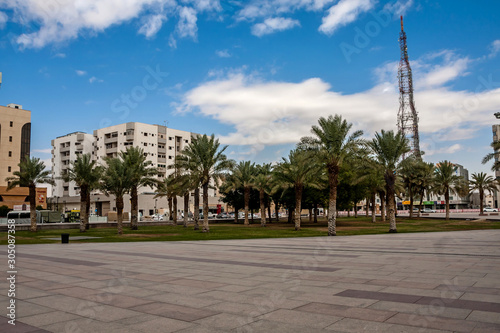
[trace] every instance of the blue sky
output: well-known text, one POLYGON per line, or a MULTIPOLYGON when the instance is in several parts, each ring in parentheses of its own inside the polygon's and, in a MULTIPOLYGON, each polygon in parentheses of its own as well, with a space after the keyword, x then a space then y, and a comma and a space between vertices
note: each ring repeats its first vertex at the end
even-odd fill
POLYGON ((50 160, 50 140, 77 130, 91 133, 94 129, 131 121, 167 125, 173 128, 200 133, 215 133, 228 148, 229 156, 236 159, 250 159, 257 162, 273 162, 286 155, 302 135, 308 135, 319 117, 339 113, 370 138, 375 131, 396 129, 398 105, 397 70, 399 59, 399 15, 403 15, 409 53, 414 76, 415 101, 420 120, 421 145, 427 161, 437 162, 446 159, 464 165, 471 172, 490 171, 480 160, 489 152, 492 139, 491 125, 498 122, 491 114, 500 111, 500 1, 334 0, 253 0, 248 1, 186 0, 21 0, 0 0, 0 70, 3 74, 0 104, 17 103, 32 111, 32 155, 50 160))

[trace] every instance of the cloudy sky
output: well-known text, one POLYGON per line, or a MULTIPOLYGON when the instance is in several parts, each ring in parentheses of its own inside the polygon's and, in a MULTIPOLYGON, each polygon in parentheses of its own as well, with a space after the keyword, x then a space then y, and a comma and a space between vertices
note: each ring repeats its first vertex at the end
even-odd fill
POLYGON ((377 131, 396 128, 398 105, 397 69, 400 55, 398 40, 401 14, 408 39, 408 49, 414 76, 415 100, 420 119, 421 148, 425 151, 425 160, 436 162, 445 159, 462 164, 472 172, 489 171, 480 161, 488 152, 492 138, 491 125, 499 122, 492 113, 500 111, 500 25, 498 19, 499 1, 413 0, 246 0, 0 0, 0 71, 4 73, 0 93, 0 104, 17 103, 32 111, 32 149, 35 156, 50 159, 50 139, 76 131, 91 132, 95 129, 125 122, 140 122, 166 125, 173 128, 200 133, 215 133, 223 143, 229 145, 228 152, 232 158, 266 162, 276 161, 287 154, 301 136, 307 135, 320 116, 340 114, 369 138, 377 131))

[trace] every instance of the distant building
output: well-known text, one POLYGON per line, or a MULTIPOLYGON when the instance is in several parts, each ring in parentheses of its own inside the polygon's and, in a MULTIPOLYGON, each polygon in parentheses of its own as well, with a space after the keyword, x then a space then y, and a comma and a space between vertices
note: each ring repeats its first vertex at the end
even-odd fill
POLYGON ((23 158, 29 157, 30 151, 31 123, 31 112, 27 110, 23 110, 21 105, 15 104, 9 104, 6 106, 0 106, 0 186, 7 186, 5 178, 13 176, 13 172, 19 170, 18 165, 23 158))
POLYGON ((51 141, 52 149, 52 171, 54 175, 55 186, 53 187, 52 194, 53 197, 70 197, 79 195, 79 187, 73 182, 66 182, 60 178, 70 166, 72 161, 75 161, 78 155, 83 154, 93 154, 93 141, 94 137, 90 134, 79 132, 75 132, 57 138, 51 141))
MULTIPOLYGON (((78 154, 87 153, 92 155, 93 160, 100 164, 105 166, 105 157, 117 157, 119 153, 133 146, 142 148, 146 157, 160 172, 158 177, 162 179, 174 171, 167 167, 174 164, 176 156, 181 153, 184 148, 191 143, 192 138, 198 134, 174 129, 159 125, 154 125, 136 122, 130 122, 94 130, 93 135, 80 132, 72 133, 52 140, 52 168, 56 183, 50 200, 53 208, 63 211, 78 210, 80 206, 79 188, 73 183, 68 183, 58 179, 76 158, 78 154)), ((154 198, 156 189, 145 187, 139 189, 139 211, 143 216, 152 215, 156 212, 162 213, 168 210, 167 198, 154 198)), ((114 196, 107 196, 95 190, 91 195, 91 211, 99 215, 105 215, 110 211, 116 211, 116 202, 114 196)), ((212 209, 216 210, 218 202, 214 190, 210 190, 210 202, 212 209)), ((129 196, 124 197, 124 211, 130 212, 130 203, 129 196)), ((183 199, 179 197, 178 209, 183 210, 183 199)), ((190 210, 194 210, 194 199, 189 201, 190 210)))
POLYGON ((15 205, 29 204, 27 197, 29 193, 27 188, 17 188, 7 192, 6 189, 8 185, 6 178, 14 176, 14 172, 19 170, 18 165, 23 158, 29 157, 30 151, 31 125, 31 112, 23 109, 21 105, 11 103, 6 106, 0 106, 0 205, 7 205, 10 209, 15 205))

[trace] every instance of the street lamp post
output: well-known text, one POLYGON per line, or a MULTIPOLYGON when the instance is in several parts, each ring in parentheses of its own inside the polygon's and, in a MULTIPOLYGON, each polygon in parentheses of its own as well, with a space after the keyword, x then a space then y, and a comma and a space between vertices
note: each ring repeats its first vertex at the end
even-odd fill
POLYGON ((159 199, 155 199, 155 204, 154 213, 156 216, 157 212, 157 200, 159 199))

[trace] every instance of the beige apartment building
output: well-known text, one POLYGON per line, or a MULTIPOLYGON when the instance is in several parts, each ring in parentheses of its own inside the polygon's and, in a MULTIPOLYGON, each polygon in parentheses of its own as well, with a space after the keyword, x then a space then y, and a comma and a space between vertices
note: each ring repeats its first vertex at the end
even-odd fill
POLYGON ((7 192, 6 189, 8 184, 5 178, 13 176, 14 172, 19 170, 18 165, 23 157, 29 157, 30 151, 31 123, 31 112, 23 109, 21 105, 11 103, 6 106, 0 106, 0 205, 7 205, 10 209, 15 205, 26 203, 25 197, 28 195, 28 188, 20 188, 7 192))
MULTIPOLYGON (((494 124, 496 125, 492 125, 493 138, 493 142, 499 141, 500 135, 500 124, 494 124)), ((498 208, 500 203, 499 202, 499 193, 500 192, 496 191, 493 195, 493 203, 492 207, 498 208)), ((495 171, 495 177, 496 179, 500 179, 500 170, 496 170, 498 171, 495 171)), ((496 118, 500 120, 500 113, 495 113, 496 118)))

